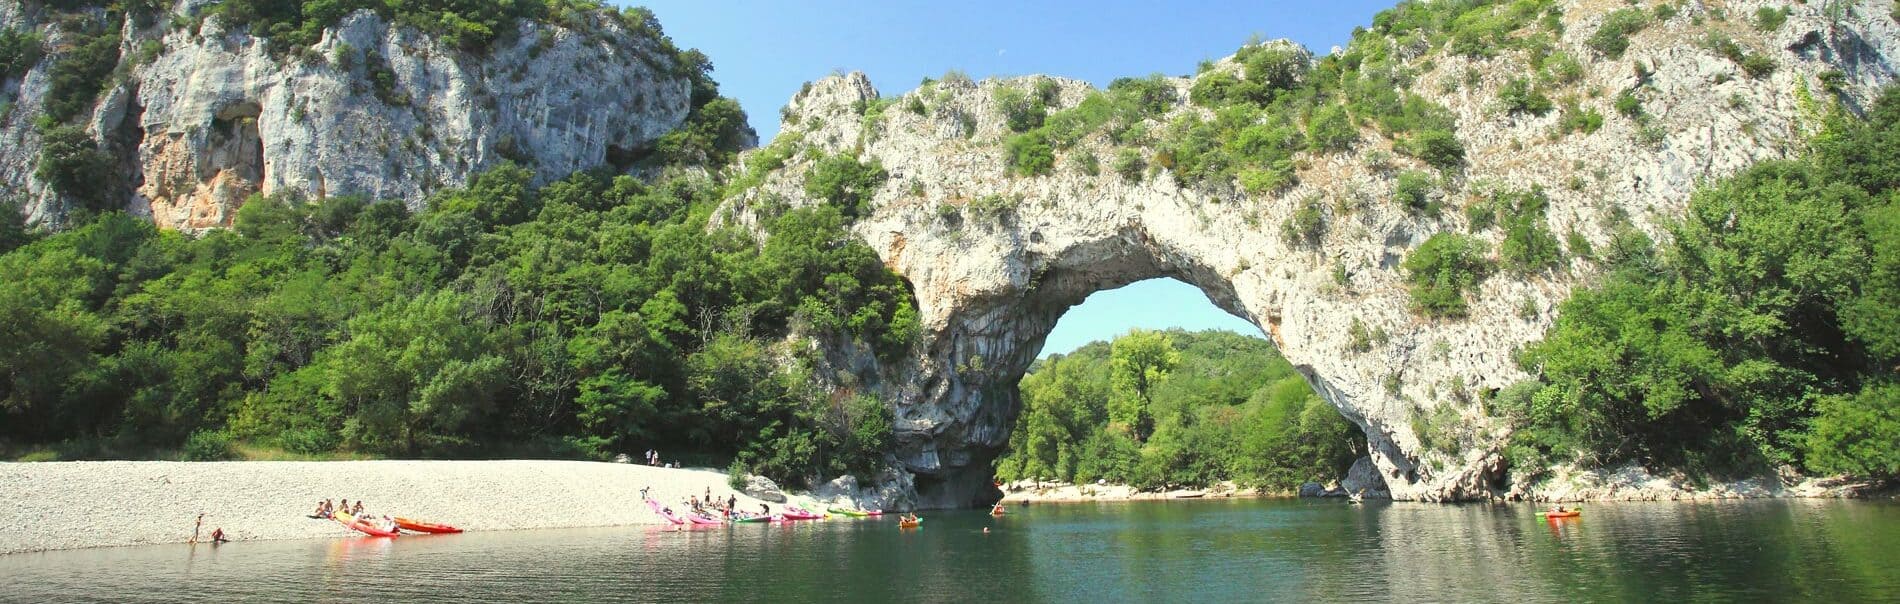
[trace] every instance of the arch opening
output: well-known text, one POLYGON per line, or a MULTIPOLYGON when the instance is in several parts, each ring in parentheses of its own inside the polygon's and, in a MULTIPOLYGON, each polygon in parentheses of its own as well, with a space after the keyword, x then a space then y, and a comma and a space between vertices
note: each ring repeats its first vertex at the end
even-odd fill
POLYGON ((1350 467, 1366 456, 1365 433, 1313 390, 1308 377, 1283 358, 1261 327, 1215 305, 1207 291, 1164 276, 1096 292, 1060 312, 1053 328, 1027 348, 1037 351, 1023 374, 1013 374, 1019 409, 1006 444, 992 464, 997 482, 1062 496, 1064 487, 1100 481, 1145 490, 1256 488, 1272 491, 1338 495, 1362 491, 1377 498, 1386 495, 1369 463, 1355 480, 1348 480, 1350 467))
MULTIPOLYGON (((1061 247, 1022 243, 1036 241, 1034 226, 1012 234, 1018 251, 1003 264, 1011 269, 1008 282, 987 291, 960 290, 946 298, 930 299, 942 289, 925 286, 919 302, 926 312, 944 314, 942 327, 926 338, 924 353, 897 408, 897 460, 911 473, 920 507, 959 507, 988 504, 1001 496, 993 481, 996 461, 1009 450, 1010 440, 1025 407, 1020 387, 1061 318, 1094 294, 1156 279, 1171 280, 1200 291, 1206 305, 1252 326, 1266 350, 1278 359, 1280 310, 1272 299, 1243 299, 1234 284, 1252 276, 1228 267, 1224 271, 1200 260, 1206 253, 1157 242, 1140 222, 1130 222, 1094 237, 1057 239, 1061 247)), ((1362 441, 1377 433, 1310 367, 1294 364, 1290 368, 1331 414, 1344 419, 1349 431, 1362 441)), ((1381 471, 1369 462, 1349 464, 1374 495, 1386 490, 1381 471)), ((1389 439, 1371 438, 1377 443, 1357 449, 1354 459, 1364 459, 1366 450, 1390 452, 1389 439)))

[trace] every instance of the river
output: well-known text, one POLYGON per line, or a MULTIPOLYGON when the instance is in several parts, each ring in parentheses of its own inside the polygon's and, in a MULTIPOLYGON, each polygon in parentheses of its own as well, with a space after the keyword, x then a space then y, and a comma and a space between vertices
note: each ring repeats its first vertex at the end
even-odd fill
POLYGON ((25 602, 328 601, 334 602, 747 601, 1265 601, 1548 602, 1631 601, 1892 601, 1900 597, 1900 505, 1882 502, 1801 500, 1699 503, 1608 503, 1587 505, 1580 520, 1543 521, 1527 506, 1377 503, 1360 506, 1313 500, 1197 500, 1025 506, 1000 519, 978 512, 927 513, 922 529, 901 530, 892 519, 838 520, 679 531, 651 527, 508 532, 455 535, 134 547, 0 556, 0 600, 25 602))

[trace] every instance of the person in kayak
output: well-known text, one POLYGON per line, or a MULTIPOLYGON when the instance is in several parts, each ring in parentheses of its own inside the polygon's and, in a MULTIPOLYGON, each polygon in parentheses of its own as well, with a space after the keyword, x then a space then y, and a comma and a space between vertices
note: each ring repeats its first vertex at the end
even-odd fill
POLYGON ((1561 505, 1553 505, 1548 511, 1548 513, 1559 514, 1565 513, 1567 511, 1565 507, 1561 505))
POLYGON ((220 527, 215 529, 211 535, 211 543, 215 545, 227 542, 229 541, 220 527))

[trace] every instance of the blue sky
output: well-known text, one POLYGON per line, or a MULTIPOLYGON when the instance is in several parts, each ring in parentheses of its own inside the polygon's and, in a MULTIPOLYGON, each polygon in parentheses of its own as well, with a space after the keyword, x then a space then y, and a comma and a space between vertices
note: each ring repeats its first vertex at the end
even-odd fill
POLYGON ((1084 79, 1103 87, 1116 77, 1193 73, 1198 61, 1226 56, 1255 33, 1265 38, 1290 38, 1323 55, 1334 45, 1345 45, 1354 27, 1369 25, 1373 15, 1397 0, 1310 2, 1216 0, 1186 3, 1118 0, 1083 2, 1012 2, 993 0, 946 2, 783 1, 650 0, 623 4, 644 4, 657 14, 666 32, 683 48, 699 48, 711 58, 723 94, 739 100, 764 143, 777 133, 778 111, 803 84, 837 71, 864 71, 883 95, 892 96, 915 88, 923 77, 935 77, 954 67, 976 78, 1042 73, 1084 79))
MULTIPOLYGON (((1117 0, 1082 2, 1015 2, 987 0, 957 2, 767 1, 654 0, 642 3, 655 11, 666 31, 680 47, 699 48, 711 58, 723 95, 739 100, 764 143, 777 134, 778 111, 803 84, 835 72, 864 71, 884 96, 898 95, 917 86, 921 80, 957 68, 976 78, 1042 73, 1083 79, 1103 88, 1116 77, 1192 73, 1199 61, 1226 56, 1251 36, 1292 39, 1321 54, 1347 42, 1354 27, 1369 25, 1373 15, 1397 0, 1350 0, 1330 3, 1217 0, 1187 3, 1117 0)), ((1214 307, 1198 289, 1174 280, 1152 280, 1096 294, 1064 316, 1045 344, 1043 354, 1066 352, 1091 341, 1109 339, 1134 327, 1204 329, 1219 328, 1260 336, 1259 329, 1214 307)))
POLYGON ((1069 352, 1092 341, 1108 340, 1133 328, 1158 329, 1178 327, 1190 330, 1220 329, 1258 337, 1265 337, 1259 328, 1214 306, 1199 289, 1177 280, 1164 278, 1138 282, 1119 289, 1097 292, 1065 314, 1045 341, 1039 357, 1069 352))

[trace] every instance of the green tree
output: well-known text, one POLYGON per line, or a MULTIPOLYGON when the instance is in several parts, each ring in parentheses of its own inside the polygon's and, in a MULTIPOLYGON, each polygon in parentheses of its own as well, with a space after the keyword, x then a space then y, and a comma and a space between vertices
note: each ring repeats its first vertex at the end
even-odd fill
POLYGON ((1168 335, 1159 332, 1136 330, 1114 341, 1111 363, 1111 394, 1107 406, 1109 419, 1116 428, 1125 432, 1137 441, 1144 441, 1153 431, 1154 422, 1152 406, 1154 389, 1167 379, 1179 362, 1180 357, 1168 335))

